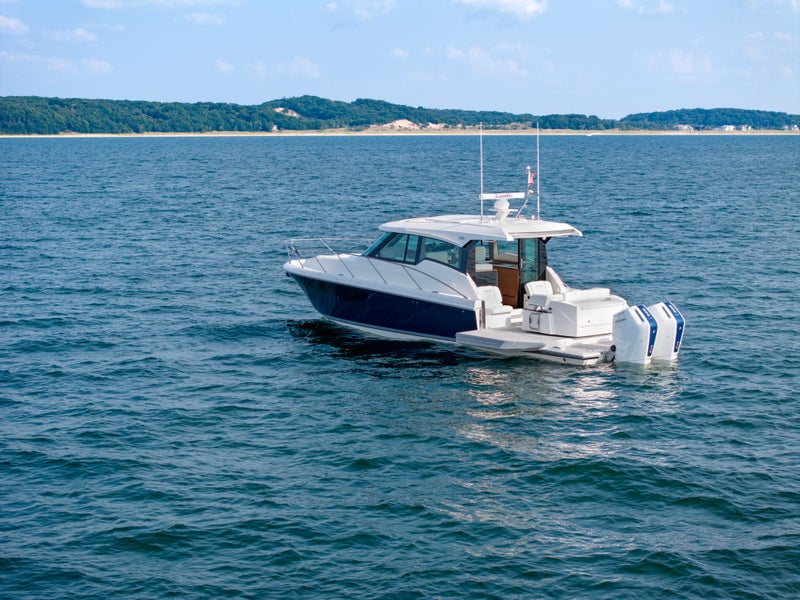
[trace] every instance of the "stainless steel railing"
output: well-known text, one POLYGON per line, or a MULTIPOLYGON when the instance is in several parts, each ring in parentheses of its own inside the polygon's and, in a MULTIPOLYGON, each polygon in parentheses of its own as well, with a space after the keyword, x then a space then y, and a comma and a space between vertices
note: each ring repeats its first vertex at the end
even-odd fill
MULTIPOLYGON (((290 259, 306 259, 300 264, 301 268, 310 268, 309 261, 313 261, 317 268, 325 273, 329 272, 317 257, 318 253, 327 252, 329 256, 335 256, 350 276, 355 279, 356 277, 342 256, 359 255, 374 241, 362 238, 296 238, 285 241, 287 254, 290 259), (342 252, 335 250, 333 246, 344 243, 363 246, 362 250, 342 252)), ((421 291, 425 289, 417 279, 428 278, 462 298, 471 299, 466 294, 436 276, 421 270, 413 265, 397 262, 391 263, 402 268, 417 288, 421 291)), ((389 283, 376 264, 388 262, 383 260, 363 257, 374 270, 385 285, 389 283)))

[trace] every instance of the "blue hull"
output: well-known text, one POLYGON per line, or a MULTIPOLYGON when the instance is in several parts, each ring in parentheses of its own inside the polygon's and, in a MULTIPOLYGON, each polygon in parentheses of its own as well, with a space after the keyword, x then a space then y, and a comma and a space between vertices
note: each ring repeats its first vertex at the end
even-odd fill
POLYGON ((303 277, 293 273, 291 275, 303 289, 314 307, 319 313, 332 319, 372 328, 436 338, 454 340, 456 333, 476 329, 477 323, 475 311, 355 287, 303 277))

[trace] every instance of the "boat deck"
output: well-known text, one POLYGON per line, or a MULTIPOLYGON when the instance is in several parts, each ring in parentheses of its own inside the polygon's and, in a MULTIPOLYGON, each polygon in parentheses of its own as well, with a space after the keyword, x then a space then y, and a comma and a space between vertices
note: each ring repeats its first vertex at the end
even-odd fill
POLYGON ((590 365, 609 360, 611 341, 609 336, 601 336, 585 338, 567 338, 544 335, 524 331, 517 327, 503 327, 472 330, 456 333, 456 342, 472 348, 508 356, 523 356, 534 357, 555 362, 582 365, 590 365))

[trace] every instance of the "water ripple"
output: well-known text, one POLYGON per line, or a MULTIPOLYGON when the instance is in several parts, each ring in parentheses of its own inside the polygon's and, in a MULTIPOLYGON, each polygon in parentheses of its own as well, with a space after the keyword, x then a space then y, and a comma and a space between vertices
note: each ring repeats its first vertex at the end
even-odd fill
MULTIPOLYGON (((544 216, 573 223, 587 234, 579 240, 554 240, 551 259, 567 281, 578 286, 607 285, 637 303, 671 297, 689 319, 681 362, 647 369, 621 365, 576 369, 522 360, 499 360, 446 345, 375 340, 318 319, 298 288, 281 273, 285 237, 372 237, 377 224, 394 218, 466 210, 476 182, 451 173, 475 171, 477 141, 467 137, 0 140, 3 170, 0 353, 0 596, 12 598, 223 598, 787 598, 800 596, 799 417, 795 387, 800 348, 789 319, 796 307, 800 145, 794 136, 543 137, 544 216), (750 183, 755 179, 768 202, 753 202, 750 183)), ((486 153, 487 187, 513 190, 535 146, 521 136, 493 137, 486 153)))

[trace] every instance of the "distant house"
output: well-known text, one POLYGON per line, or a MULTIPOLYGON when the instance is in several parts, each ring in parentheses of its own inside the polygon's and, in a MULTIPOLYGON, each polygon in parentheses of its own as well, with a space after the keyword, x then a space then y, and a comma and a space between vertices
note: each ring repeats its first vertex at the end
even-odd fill
POLYGON ((674 128, 678 131, 690 132, 695 130, 693 126, 691 125, 681 124, 677 124, 674 128))

